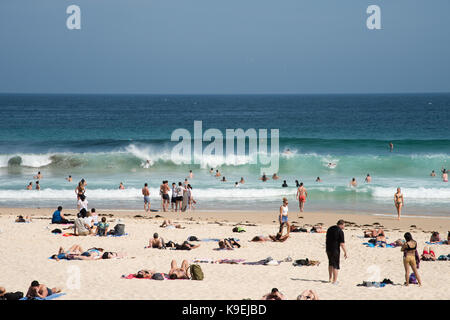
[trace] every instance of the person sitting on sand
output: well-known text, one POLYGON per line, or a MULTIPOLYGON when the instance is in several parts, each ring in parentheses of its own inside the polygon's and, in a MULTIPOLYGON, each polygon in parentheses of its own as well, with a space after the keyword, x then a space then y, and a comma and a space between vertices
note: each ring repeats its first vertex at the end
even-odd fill
POLYGON ((448 244, 446 245, 450 244, 450 231, 448 231, 447 240, 445 240, 444 239, 443 244, 448 244))
POLYGON ((171 268, 168 274, 170 279, 190 279, 189 268, 189 264, 187 260, 183 260, 180 268, 177 267, 177 264, 175 260, 172 260, 171 264, 171 268))
POLYGON ((304 290, 297 298, 297 300, 319 300, 317 293, 313 290, 304 290))
POLYGON ((77 217, 74 222, 74 234, 80 236, 86 236, 90 234, 92 232, 89 225, 85 222, 84 218, 80 216, 81 217, 77 217))
POLYGON ((269 237, 272 241, 277 242, 282 242, 286 241, 289 237, 289 233, 283 236, 282 236, 281 232, 278 232, 277 234, 273 236, 274 235, 269 235, 269 237))
POLYGON ((224 239, 220 240, 218 244, 220 249, 226 249, 231 250, 235 248, 240 248, 241 246, 236 240, 232 238, 227 238, 229 239, 224 239))
POLYGON ((383 229, 379 228, 380 229, 373 229, 365 230, 364 233, 364 237, 367 238, 374 238, 380 235, 385 235, 383 229))
POLYGON ((71 222, 62 214, 63 207, 62 206, 58 206, 56 211, 53 213, 52 218, 52 224, 67 224, 71 222))
POLYGON ((156 248, 160 249, 165 248, 165 244, 163 238, 159 237, 158 233, 154 233, 153 238, 149 240, 149 244, 148 248, 156 248))
POLYGON ((261 300, 286 300, 285 296, 280 292, 279 291, 277 288, 273 288, 270 293, 267 294, 263 296, 261 300))
POLYGON ((430 243, 437 243, 441 242, 441 238, 440 237, 439 232, 433 232, 430 238, 430 243))
POLYGON ((80 255, 85 251, 78 245, 72 245, 74 246, 70 247, 66 252, 63 247, 60 247, 57 254, 52 255, 50 258, 55 260, 57 261, 68 258, 68 255, 80 255))
POLYGON ((32 222, 32 220, 31 216, 27 216, 23 217, 22 215, 19 215, 15 221, 17 223, 21 223, 32 222))
POLYGON ((97 228, 97 235, 102 236, 106 236, 108 232, 109 224, 108 225, 106 217, 102 217, 101 222, 98 223, 97 228))
POLYGON ((178 228, 179 229, 184 229, 184 227, 183 227, 179 224, 171 223, 173 222, 169 219, 165 220, 164 220, 162 224, 161 223, 160 227, 164 227, 170 229, 178 228))
POLYGON ((45 298, 54 294, 57 293, 61 292, 61 289, 57 288, 56 287, 51 289, 44 285, 45 284, 40 284, 38 281, 34 280, 31 284, 26 295, 26 297, 30 299, 37 298, 45 298))

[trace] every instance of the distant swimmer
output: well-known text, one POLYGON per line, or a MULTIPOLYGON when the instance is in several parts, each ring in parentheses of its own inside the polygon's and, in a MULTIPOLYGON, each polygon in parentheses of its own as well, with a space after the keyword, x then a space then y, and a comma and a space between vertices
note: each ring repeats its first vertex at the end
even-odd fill
POLYGON ((31 181, 27 186, 26 189, 28 190, 32 190, 33 186, 31 181))
POLYGON ((392 142, 389 143, 390 152, 392 152, 394 148, 394 146, 392 142))
POLYGON ((282 186, 283 187, 288 187, 286 180, 284 180, 282 186))
POLYGON ((350 186, 355 187, 357 187, 357 182, 355 178, 352 178, 351 183, 350 181, 350 186))
POLYGON ((210 174, 213 174, 214 173, 214 169, 212 167, 210 170, 210 174))
POLYGON ((270 179, 265 175, 267 174, 263 173, 262 177, 259 178, 259 180, 262 180, 264 182, 270 179))
POLYGON ((66 179, 68 182, 72 182, 72 177, 70 174, 67 179, 66 177, 66 179))
POLYGON ((151 165, 151 164, 150 160, 146 160, 145 165, 144 163, 143 168, 147 168, 146 169, 150 167, 151 165))
POLYGON ((245 182, 244 178, 242 176, 239 183, 242 184, 246 183, 245 182))
POLYGON ((40 171, 39 171, 35 177, 34 175, 34 179, 38 179, 38 180, 42 179, 42 175, 40 171))
POLYGON ((191 169, 189 172, 189 178, 192 179, 194 175, 191 169))
POLYGON ((239 187, 239 182, 235 182, 234 188, 235 186, 235 188, 239 187))
POLYGON ((223 182, 227 182, 226 178, 225 177, 224 175, 221 181, 223 182))
POLYGON ((332 169, 336 168, 337 164, 333 163, 329 162, 331 163, 328 163, 327 167, 332 169))
POLYGON ((369 175, 371 174, 367 174, 367 175, 365 179, 366 184, 367 183, 371 183, 372 179, 373 178, 369 175))
POLYGON ((321 177, 317 177, 315 181, 317 182, 321 182, 323 181, 319 178, 321 177))
POLYGON ((300 185, 298 180, 295 180, 296 185, 297 189, 300 185))
POLYGON ((221 176, 221 172, 220 174, 219 170, 216 170, 216 174, 215 175, 216 177, 220 177, 221 176))
POLYGON ((289 149, 285 149, 283 153, 284 154, 292 154, 291 150, 288 148, 289 149))
POLYGON ((120 190, 124 190, 125 188, 122 182, 120 182, 119 187, 120 190))
POLYGON ((401 210, 405 203, 404 202, 404 198, 402 192, 401 194, 401 190, 398 186, 397 191, 394 196, 394 200, 395 206, 396 207, 398 216, 398 220, 400 220, 401 210))
POLYGON ((430 175, 432 177, 436 177, 435 169, 434 171, 433 169, 430 175))
POLYGON ((448 182, 448 171, 445 169, 443 169, 442 172, 442 176, 443 182, 448 182))
POLYGON ((300 212, 303 212, 305 202, 306 202, 307 195, 307 191, 305 187, 303 186, 303 182, 301 182, 297 191, 296 199, 299 200, 299 204, 300 212))
POLYGON ((279 176, 277 176, 277 173, 274 173, 272 177, 273 180, 278 180, 279 178, 279 176))
POLYGON ((144 186, 142 189, 142 194, 144 197, 144 211, 150 211, 150 191, 146 182, 144 186))
POLYGON ((35 188, 36 190, 40 190, 41 188, 38 180, 37 182, 36 180, 35 184, 35 188))

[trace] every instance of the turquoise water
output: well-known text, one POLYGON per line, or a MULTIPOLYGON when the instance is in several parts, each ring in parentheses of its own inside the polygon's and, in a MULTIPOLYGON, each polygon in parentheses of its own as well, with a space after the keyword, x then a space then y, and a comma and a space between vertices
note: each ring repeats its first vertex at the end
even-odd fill
POLYGON ((441 167, 450 168, 450 94, 398 95, 328 95, 190 96, 102 95, 0 95, 0 205, 44 207, 62 204, 67 207, 75 207, 74 189, 78 180, 85 178, 88 183, 88 199, 91 206, 110 208, 142 208, 140 189, 145 181, 150 184, 153 199, 159 207, 158 187, 163 178, 173 182, 183 181, 191 169, 195 173, 191 183, 199 209, 232 208, 276 209, 282 196, 291 198, 291 206, 295 206, 295 180, 303 181, 309 192, 308 210, 346 210, 352 212, 378 211, 393 212, 393 195, 397 186, 402 187, 407 205, 404 212, 425 215, 450 215, 450 187, 440 179, 441 167), (278 173, 281 180, 262 183, 258 180, 261 165, 251 163, 261 154, 247 152, 246 156, 226 161, 215 157, 204 157, 200 165, 174 163, 171 151, 175 143, 170 141, 171 131, 183 127, 193 134, 194 120, 203 121, 203 129, 216 128, 225 134, 225 129, 280 129, 280 152, 290 148, 291 154, 281 154, 278 173), (42 171, 41 191, 28 191, 24 188, 37 172, 42 171), (210 167, 218 168, 229 182, 222 182, 209 174, 210 167), (356 189, 347 185, 353 176, 360 183, 356 189), (364 184, 364 178, 368 172, 374 178, 371 184, 364 184), (234 189, 234 183, 244 176, 246 183, 234 189), (73 184, 64 180, 69 174, 74 177, 73 184), (118 190, 119 181, 125 184, 126 190, 118 190), (395 149, 390 153, 388 145, 392 140, 395 149), (287 181, 289 188, 280 188, 283 180, 287 181), (334 170, 327 166, 328 162, 336 163, 334 170), (437 178, 430 177, 431 170, 436 170, 437 178), (315 183, 316 176, 321 176, 322 183, 315 183))

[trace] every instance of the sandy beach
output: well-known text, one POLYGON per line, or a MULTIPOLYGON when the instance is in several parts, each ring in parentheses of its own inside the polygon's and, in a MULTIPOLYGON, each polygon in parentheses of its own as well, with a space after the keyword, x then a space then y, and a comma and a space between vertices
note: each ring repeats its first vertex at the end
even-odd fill
MULTIPOLYGON (((341 255, 341 268, 338 285, 328 284, 328 263, 325 251, 325 233, 291 233, 291 237, 284 243, 254 243, 248 241, 256 235, 275 234, 278 228, 277 212, 227 211, 180 213, 151 212, 150 217, 142 211, 125 210, 121 211, 98 210, 99 215, 114 215, 106 217, 112 226, 118 217, 125 222, 128 235, 121 237, 67 237, 49 232, 58 226, 49 224, 54 209, 0 208, 0 215, 0 272, 2 276, 0 282, 8 291, 26 291, 32 280, 37 280, 51 287, 61 287, 66 294, 58 299, 219 299, 234 300, 249 299, 256 300, 276 286, 289 299, 294 299, 305 289, 314 289, 321 299, 450 299, 450 261, 421 262, 419 271, 423 282, 422 288, 415 285, 404 287, 404 270, 400 248, 371 248, 364 246, 363 229, 381 225, 386 232, 388 243, 403 237, 404 232, 410 231, 417 242, 420 255, 433 230, 438 232, 445 238, 450 227, 450 219, 442 217, 419 218, 413 217, 397 221, 394 216, 343 214, 327 212, 305 212, 300 219, 297 213, 290 212, 290 221, 310 229, 312 224, 321 223, 326 227, 333 225, 340 218, 352 223, 345 228, 346 245, 350 257, 345 261, 341 255), (320 266, 293 266, 291 262, 282 262, 277 266, 207 263, 200 263, 206 278, 202 281, 122 279, 122 275, 136 272, 142 268, 168 273, 172 258, 180 264, 183 259, 190 261, 197 259, 244 259, 247 263, 270 257, 280 261, 290 256, 293 260, 307 258, 321 261, 320 266), (143 249, 155 231, 167 241, 182 242, 190 236, 201 238, 219 238, 236 237, 240 239, 242 247, 238 249, 217 251, 217 242, 201 241, 199 248, 190 251, 143 249), (74 244, 80 244, 83 248, 102 247, 109 251, 122 251, 127 253, 126 259, 89 261, 56 261, 48 259, 61 246, 67 248, 74 244), (357 287, 364 280, 382 280, 391 279, 395 284, 380 288, 357 287), (186 229, 169 229, 158 227, 165 218, 180 222, 186 229), (14 223, 16 215, 32 215, 32 223, 14 223), (233 234, 232 227, 239 223, 247 232, 233 234), (73 279, 78 270, 80 277, 79 288, 73 287, 73 279)), ((450 245, 432 245, 437 256, 450 253, 450 245)), ((66 210, 65 214, 74 216, 76 210, 66 210)))

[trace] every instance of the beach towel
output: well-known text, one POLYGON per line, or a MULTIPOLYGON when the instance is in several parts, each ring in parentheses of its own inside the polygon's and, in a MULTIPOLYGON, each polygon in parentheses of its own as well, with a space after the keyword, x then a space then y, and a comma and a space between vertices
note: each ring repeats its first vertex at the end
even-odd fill
POLYGON ((356 285, 358 286, 362 286, 374 288, 381 288, 386 286, 386 283, 371 281, 363 281, 363 283, 361 284, 356 285))
MULTIPOLYGON (((115 235, 109 234, 105 236, 101 236, 102 237, 118 237, 127 236, 128 234, 129 233, 125 233, 120 235, 115 235)), ((96 234, 95 236, 99 236, 100 238, 100 235, 96 234)))
MULTIPOLYGON (((380 244, 382 243, 377 243, 377 245, 374 245, 376 244, 366 242, 362 244, 368 247, 373 248, 378 247, 382 248, 384 247, 380 244)), ((396 247, 390 244, 386 244, 386 248, 394 248, 396 247)))
POLYGON ((259 261, 253 262, 245 262, 242 264, 247 265, 278 265, 282 262, 280 261, 274 260, 270 257, 267 258, 259 261))
POLYGON ((450 254, 446 255, 448 256, 444 255, 440 255, 437 260, 442 261, 449 261, 450 259, 450 254))
POLYGON ((432 242, 426 241, 428 242, 424 242, 427 244, 432 245, 440 245, 444 244, 444 241, 436 242, 432 242))
POLYGON ((245 259, 220 259, 216 261, 216 263, 223 264, 239 264, 245 261, 245 259))
POLYGON ((155 273, 153 277, 151 278, 139 278, 135 276, 135 274, 122 275, 121 278, 126 279, 138 279, 155 280, 163 280, 170 279, 168 274, 162 273, 155 273))
POLYGON ((40 298, 38 297, 30 299, 26 297, 19 299, 22 300, 51 300, 57 298, 66 294, 67 293, 56 293, 54 294, 53 294, 44 298, 40 298))

